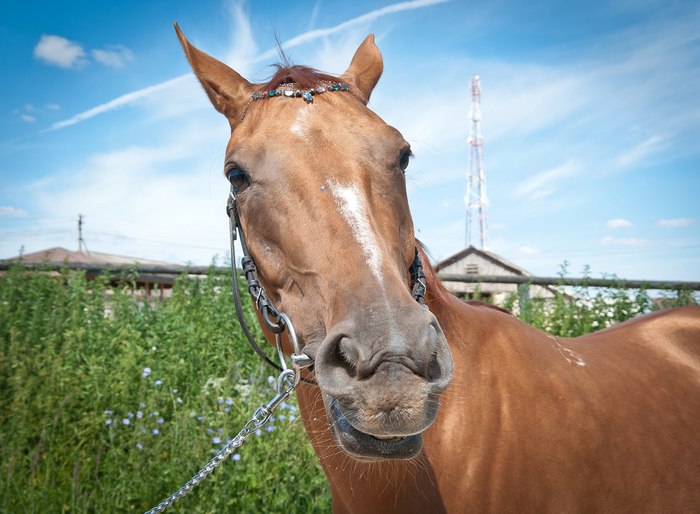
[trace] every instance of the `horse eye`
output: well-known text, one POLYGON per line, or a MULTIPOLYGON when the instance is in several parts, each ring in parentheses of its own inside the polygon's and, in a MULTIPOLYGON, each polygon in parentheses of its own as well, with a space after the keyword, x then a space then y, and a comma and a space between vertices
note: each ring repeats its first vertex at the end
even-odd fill
POLYGON ((408 167, 411 155, 412 155, 410 150, 407 150, 401 154, 399 162, 399 166, 402 171, 405 171, 408 167))
POLYGON ((226 171, 226 176, 232 186, 235 193, 237 193, 241 191, 250 185, 250 179, 244 170, 237 167, 232 167, 226 171))

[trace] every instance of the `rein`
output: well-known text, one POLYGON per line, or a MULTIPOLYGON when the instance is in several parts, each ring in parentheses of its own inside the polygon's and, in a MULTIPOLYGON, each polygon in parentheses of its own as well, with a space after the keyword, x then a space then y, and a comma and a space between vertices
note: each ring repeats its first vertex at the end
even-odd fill
MULTIPOLYGON (((266 363, 279 371, 275 396, 268 402, 257 409, 241 431, 198 472, 187 482, 174 493, 145 513, 156 514, 164 511, 190 492, 205 479, 251 435, 268 422, 274 410, 291 395, 299 381, 315 385, 315 382, 300 377, 302 369, 313 367, 314 360, 301 350, 297 336, 291 321, 287 315, 274 306, 258 279, 256 267, 246 244, 238 212, 236 194, 232 183, 225 212, 229 218, 231 259, 232 291, 238 321, 249 343, 257 355, 266 363), (268 357, 255 340, 244 318, 238 286, 235 252, 235 240, 240 240, 243 253, 241 261, 244 274, 248 284, 248 290, 256 307, 261 313, 264 324, 275 336, 279 365, 268 357), (293 349, 291 356, 291 367, 288 367, 283 351, 281 336, 287 330, 293 349)), ((426 287, 425 278, 417 247, 414 258, 409 269, 411 293, 414 299, 426 309, 424 298, 426 287)))

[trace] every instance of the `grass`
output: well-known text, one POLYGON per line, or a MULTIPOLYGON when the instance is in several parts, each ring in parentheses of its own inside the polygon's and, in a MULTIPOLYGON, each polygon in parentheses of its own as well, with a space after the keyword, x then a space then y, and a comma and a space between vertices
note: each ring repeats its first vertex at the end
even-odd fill
MULTIPOLYGON (((236 323, 232 307, 229 277, 211 272, 205 279, 178 278, 171 298, 155 307, 138 304, 130 294, 129 275, 124 286, 111 292, 106 278, 89 281, 79 272, 62 271, 58 276, 15 267, 0 277, 0 512, 141 512, 151 508, 185 482, 242 428, 255 409, 274 395, 268 371, 248 347, 236 323)), ((330 498, 326 481, 305 434, 293 399, 276 411, 274 422, 251 438, 202 485, 175 506, 173 512, 330 512, 330 498)), ((592 331, 650 310, 654 305, 645 291, 632 295, 616 289, 595 292, 578 287, 573 298, 560 294, 550 303, 531 302, 521 306, 520 316, 555 335, 570 336, 592 331)), ((668 300, 673 304, 694 303, 693 295, 683 293, 668 300)), ((251 326, 258 326, 250 311, 251 326)))

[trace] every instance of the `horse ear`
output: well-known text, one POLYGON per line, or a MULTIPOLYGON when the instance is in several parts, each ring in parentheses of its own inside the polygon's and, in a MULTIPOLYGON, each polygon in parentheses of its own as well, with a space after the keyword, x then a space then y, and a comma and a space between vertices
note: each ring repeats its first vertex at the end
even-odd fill
POLYGON ((239 122, 244 109, 249 102, 252 94, 257 88, 228 66, 195 47, 186 38, 180 29, 177 23, 174 23, 175 30, 188 60, 194 72, 215 108, 227 117, 232 127, 239 122))
POLYGON ((380 52, 374 41, 374 35, 370 33, 359 47, 354 55, 349 68, 342 74, 340 78, 352 86, 361 93, 364 98, 366 103, 368 102, 372 91, 381 76, 383 69, 383 60, 380 52))

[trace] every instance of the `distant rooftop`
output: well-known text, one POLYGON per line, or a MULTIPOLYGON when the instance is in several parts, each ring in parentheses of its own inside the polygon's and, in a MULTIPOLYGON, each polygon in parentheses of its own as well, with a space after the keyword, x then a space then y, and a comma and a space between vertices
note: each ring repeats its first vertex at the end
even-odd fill
POLYGON ((76 263, 92 265, 129 265, 136 264, 167 267, 171 268, 179 265, 168 262, 96 252, 92 252, 73 251, 60 247, 54 247, 48 249, 26 254, 6 260, 9 261, 17 261, 21 260, 27 263, 76 263))

